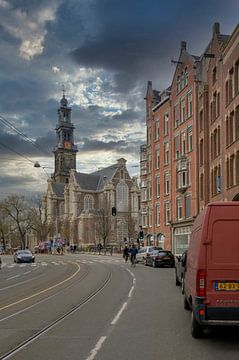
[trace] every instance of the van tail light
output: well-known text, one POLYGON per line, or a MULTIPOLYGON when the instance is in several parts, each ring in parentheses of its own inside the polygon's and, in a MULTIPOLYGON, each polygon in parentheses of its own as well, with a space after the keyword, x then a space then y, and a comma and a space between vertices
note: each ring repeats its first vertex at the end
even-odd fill
POLYGON ((206 295, 206 271, 204 270, 198 270, 197 275, 197 285, 196 292, 197 296, 201 297, 205 297, 206 295))

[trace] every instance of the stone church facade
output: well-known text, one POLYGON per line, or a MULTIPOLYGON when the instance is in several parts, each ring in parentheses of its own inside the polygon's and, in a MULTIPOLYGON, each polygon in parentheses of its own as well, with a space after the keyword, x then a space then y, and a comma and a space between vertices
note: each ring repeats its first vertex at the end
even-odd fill
POLYGON ((110 166, 89 174, 76 171, 76 161, 77 147, 74 143, 74 126, 71 121, 71 109, 68 105, 68 102, 63 92, 63 97, 60 102, 60 106, 58 110, 58 122, 56 128, 56 145, 54 150, 55 162, 55 170, 48 182, 47 189, 44 199, 44 214, 48 226, 50 239, 58 238, 65 239, 69 244, 73 244, 79 246, 96 245, 100 242, 103 245, 115 245, 121 248, 126 240, 136 239, 139 228, 139 219, 140 197, 139 189, 135 178, 131 178, 126 166, 126 161, 124 158, 118 159, 116 163, 110 166), (116 216, 113 215, 112 208, 116 207, 116 216))

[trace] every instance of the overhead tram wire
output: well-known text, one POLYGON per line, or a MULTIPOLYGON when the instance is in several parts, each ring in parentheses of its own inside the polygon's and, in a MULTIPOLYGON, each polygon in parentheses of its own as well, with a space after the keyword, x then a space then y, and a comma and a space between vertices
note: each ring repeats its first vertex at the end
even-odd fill
POLYGON ((18 152, 14 150, 10 147, 6 145, 1 142, 0 141, 0 145, 15 153, 20 156, 27 160, 27 161, 32 163, 32 164, 36 163, 25 156, 18 152))
POLYGON ((16 132, 26 140, 29 142, 36 148, 46 155, 46 154, 48 155, 51 153, 46 152, 45 149, 42 148, 26 135, 21 131, 15 127, 12 123, 1 115, 0 116, 0 120, 3 124, 7 126, 16 132))

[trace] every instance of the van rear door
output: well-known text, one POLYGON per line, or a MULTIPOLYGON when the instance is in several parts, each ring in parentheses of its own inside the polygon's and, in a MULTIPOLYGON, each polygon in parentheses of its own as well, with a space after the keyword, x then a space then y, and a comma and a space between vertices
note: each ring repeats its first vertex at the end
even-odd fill
POLYGON ((208 305, 214 307, 239 307, 239 205, 234 205, 227 206, 221 204, 221 206, 217 205, 213 207, 210 212, 210 218, 208 232, 208 238, 205 243, 207 256, 206 285, 206 297, 208 305))

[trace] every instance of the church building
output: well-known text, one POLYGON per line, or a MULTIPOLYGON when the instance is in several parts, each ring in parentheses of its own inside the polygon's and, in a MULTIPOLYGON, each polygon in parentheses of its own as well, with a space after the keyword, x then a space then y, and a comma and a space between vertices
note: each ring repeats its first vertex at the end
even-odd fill
POLYGON ((71 121, 71 109, 63 91, 63 96, 60 102, 60 106, 58 110, 58 122, 56 128, 56 145, 54 150, 55 164, 54 172, 48 182, 47 191, 44 198, 44 213, 48 227, 49 239, 59 238, 64 239, 70 244, 78 246, 96 245, 100 243, 105 246, 112 245, 122 248, 125 241, 136 240, 139 228, 139 218, 140 196, 136 178, 131 178, 126 166, 126 160, 123 158, 118 159, 116 163, 110 166, 89 174, 76 171, 76 155, 78 151, 74 141, 74 126, 71 121))

